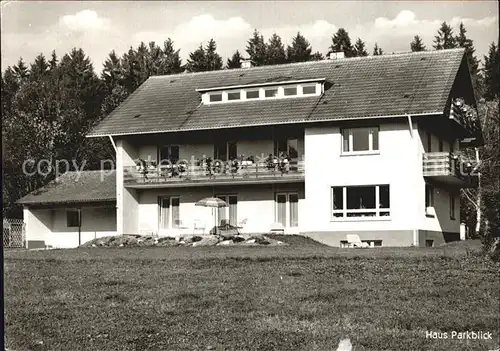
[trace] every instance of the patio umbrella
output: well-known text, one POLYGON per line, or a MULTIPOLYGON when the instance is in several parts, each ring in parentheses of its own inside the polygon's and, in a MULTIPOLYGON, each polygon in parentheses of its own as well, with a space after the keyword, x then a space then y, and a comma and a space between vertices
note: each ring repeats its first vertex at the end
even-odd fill
MULTIPOLYGON (((209 197, 198 201, 195 205, 195 206, 199 206, 215 208, 227 207, 228 205, 226 202, 218 198, 214 197, 209 197)), ((215 233, 213 234, 217 234, 217 217, 216 215, 214 216, 215 222, 215 233)))

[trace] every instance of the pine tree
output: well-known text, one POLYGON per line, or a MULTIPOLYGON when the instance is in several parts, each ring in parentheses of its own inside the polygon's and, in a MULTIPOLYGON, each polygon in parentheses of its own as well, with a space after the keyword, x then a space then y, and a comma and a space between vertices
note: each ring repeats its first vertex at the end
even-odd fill
POLYGON ((14 71, 18 81, 18 84, 21 85, 27 82, 30 74, 29 70, 22 57, 18 60, 18 64, 13 66, 13 71, 14 71))
POLYGON ((221 57, 216 51, 217 46, 215 41, 214 39, 210 39, 205 49, 206 69, 207 71, 219 70, 223 68, 223 62, 221 57))
POLYGON ((49 72, 50 65, 49 64, 46 60, 44 55, 41 52, 35 59, 33 63, 30 66, 30 80, 40 80, 46 77, 49 72))
POLYGON ((435 45, 433 46, 436 50, 456 48, 456 39, 453 33, 453 31, 451 27, 445 22, 444 21, 441 25, 440 29, 438 31, 438 35, 436 36, 435 37, 434 41, 435 45))
POLYGON ((163 59, 161 67, 161 74, 173 74, 180 73, 184 71, 184 67, 182 65, 182 61, 180 58, 179 50, 174 50, 174 42, 169 38, 164 42, 163 55, 163 59))
POLYGON ((269 40, 266 49, 266 59, 265 63, 269 65, 282 64, 286 62, 286 58, 285 49, 280 36, 274 33, 269 40))
POLYGON ((141 69, 137 52, 133 47, 130 47, 128 52, 124 53, 121 59, 123 70, 124 75, 123 80, 123 84, 128 92, 132 93, 137 89, 142 82, 141 79, 141 69))
POLYGON ((186 69, 190 72, 194 72, 207 71, 207 62, 205 54, 205 51, 201 43, 200 46, 193 52, 189 54, 189 59, 187 60, 186 69))
POLYGON ((479 61, 474 54, 475 50, 472 39, 467 38, 466 33, 467 32, 462 21, 459 26, 459 34, 455 38, 456 44, 461 48, 465 48, 471 74, 474 77, 476 77, 478 72, 479 61))
POLYGON ((116 54, 113 49, 109 54, 103 65, 103 70, 101 76, 101 78, 107 87, 108 87, 109 92, 115 85, 122 84, 124 76, 123 69, 120 58, 116 54))
POLYGON ((242 57, 238 50, 232 55, 232 57, 228 59, 227 60, 226 68, 230 69, 241 68, 241 63, 242 57))
POLYGON ((57 68, 58 60, 55 50, 53 50, 51 54, 51 58, 49 62, 49 66, 51 71, 53 71, 57 68))
POLYGON ((292 40, 292 44, 287 47, 287 62, 303 62, 311 60, 311 53, 312 49, 309 43, 304 36, 302 36, 299 31, 296 36, 292 40))
POLYGON ((323 55, 323 54, 318 51, 316 52, 315 53, 311 55, 311 61, 320 61, 325 59, 323 55))
POLYGON ((373 56, 383 55, 383 50, 379 47, 377 43, 375 43, 373 51, 373 56))
POLYGON ((414 52, 425 51, 426 49, 420 36, 415 34, 414 39, 410 44, 411 51, 414 52))
POLYGON ((343 28, 339 28, 337 32, 332 38, 332 43, 329 49, 328 55, 334 52, 344 52, 345 57, 355 57, 355 51, 351 43, 351 41, 347 31, 343 28))
POLYGON ((489 47, 488 56, 484 56, 484 84, 485 88, 484 97, 488 100, 492 100, 499 97, 500 76, 499 72, 500 62, 500 50, 498 46, 493 41, 489 47))
POLYGON ((365 42, 361 40, 362 39, 358 37, 355 43, 354 48, 355 56, 368 56, 368 53, 365 48, 365 42))
POLYGON ((254 28, 253 37, 248 40, 247 44, 246 51, 249 56, 250 60, 252 60, 256 66, 260 66, 266 64, 266 51, 267 47, 264 41, 264 37, 254 28))

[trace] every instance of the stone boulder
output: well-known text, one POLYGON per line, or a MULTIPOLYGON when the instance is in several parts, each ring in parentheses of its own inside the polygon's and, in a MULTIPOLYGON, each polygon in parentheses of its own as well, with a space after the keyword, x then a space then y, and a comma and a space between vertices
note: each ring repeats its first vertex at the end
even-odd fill
POLYGON ((219 239, 217 237, 213 236, 209 236, 201 238, 201 240, 193 242, 192 246, 195 247, 210 246, 214 246, 218 244, 219 243, 219 239))

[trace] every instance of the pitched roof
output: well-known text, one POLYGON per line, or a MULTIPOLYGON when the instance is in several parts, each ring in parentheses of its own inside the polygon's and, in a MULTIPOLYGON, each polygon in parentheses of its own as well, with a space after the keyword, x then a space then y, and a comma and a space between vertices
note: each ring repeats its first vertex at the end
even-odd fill
POLYGON ((406 113, 413 114, 442 113, 463 57, 464 49, 445 50, 330 60, 226 70, 151 77, 144 83, 94 129, 87 136, 120 135, 262 125, 392 116, 400 116, 406 113), (221 86, 230 86, 318 78, 325 78, 328 84, 322 96, 285 99, 261 100, 206 105, 201 103, 201 94, 195 90, 221 86))
POLYGON ((67 172, 46 185, 32 192, 18 200, 17 203, 25 205, 50 204, 75 203, 96 202, 105 202, 116 201, 116 176, 115 171, 82 171, 78 172, 67 172))

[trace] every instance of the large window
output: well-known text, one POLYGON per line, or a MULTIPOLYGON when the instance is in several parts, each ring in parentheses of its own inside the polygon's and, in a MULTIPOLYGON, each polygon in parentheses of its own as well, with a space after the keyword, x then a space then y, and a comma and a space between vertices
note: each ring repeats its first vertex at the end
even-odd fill
POLYGON ((386 217, 390 216, 390 196, 389 185, 372 185, 370 186, 358 186, 336 187, 332 187, 332 218, 336 219, 348 217, 386 217))
POLYGON ((378 151, 379 149, 379 127, 362 127, 360 128, 350 128, 342 130, 343 147, 342 149, 343 153, 358 153, 378 151))
POLYGON ((223 141, 219 141, 214 144, 214 159, 224 161, 233 160, 237 158, 237 143, 233 141, 231 142, 223 141))
POLYGON ((276 193, 276 202, 275 219, 277 223, 281 223, 285 227, 298 227, 298 199, 299 201, 298 193, 276 193))
POLYGON ((160 214, 159 212, 160 219, 159 221, 160 225, 160 229, 164 229, 177 228, 181 225, 180 216, 180 197, 160 197, 159 200, 160 214))
POLYGON ((81 212, 77 209, 69 209, 66 211, 67 227, 79 227, 81 223, 81 212))

